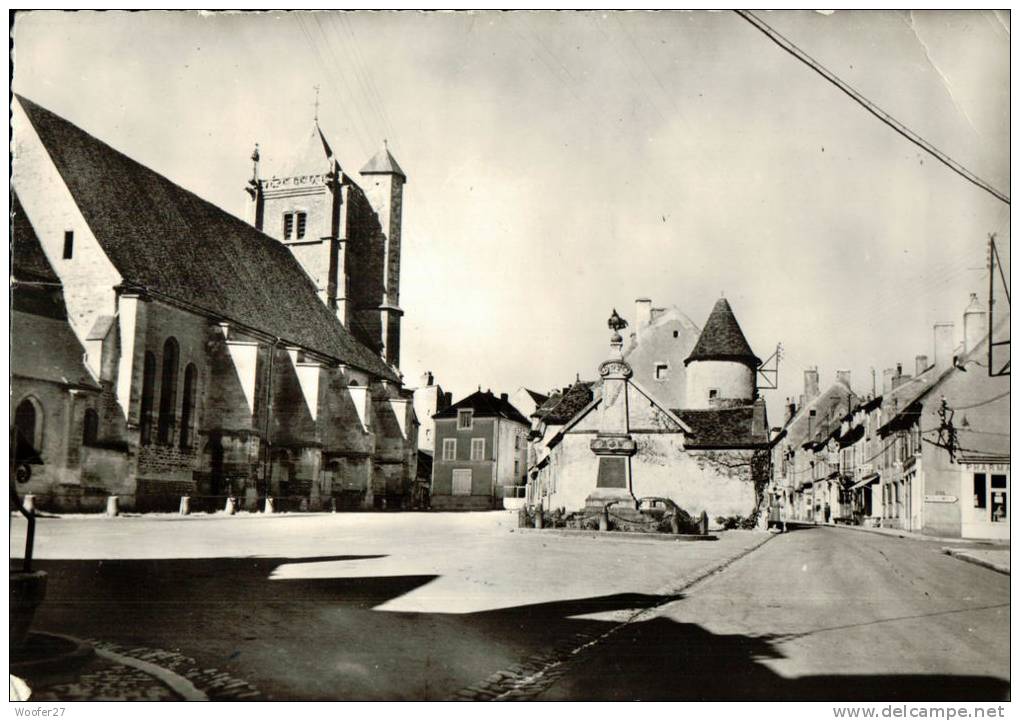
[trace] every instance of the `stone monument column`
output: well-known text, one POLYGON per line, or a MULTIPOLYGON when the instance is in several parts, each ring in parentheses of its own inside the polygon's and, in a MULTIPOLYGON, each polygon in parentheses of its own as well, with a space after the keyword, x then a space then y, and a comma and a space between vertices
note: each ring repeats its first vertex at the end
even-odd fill
POLYGON ((632 375, 632 370, 622 357, 623 340, 619 331, 627 326, 627 322, 619 316, 615 309, 607 324, 612 331, 610 342, 610 357, 600 365, 598 371, 603 380, 597 438, 591 441, 590 449, 598 458, 596 487, 586 500, 587 505, 601 506, 607 502, 615 500, 636 508, 636 500, 632 492, 631 473, 631 457, 636 451, 636 443, 629 433, 628 416, 628 380, 632 375))

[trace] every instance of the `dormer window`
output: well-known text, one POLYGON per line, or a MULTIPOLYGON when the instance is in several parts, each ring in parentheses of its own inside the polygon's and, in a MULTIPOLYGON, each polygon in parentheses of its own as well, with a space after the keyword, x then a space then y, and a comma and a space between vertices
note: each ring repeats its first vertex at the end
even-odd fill
POLYGON ((468 430, 472 428, 473 410, 459 410, 457 417, 457 426, 458 430, 468 430))
POLYGON ((307 221, 307 213, 303 212, 294 211, 283 214, 283 236, 284 240, 288 240, 301 239, 305 237, 307 221))

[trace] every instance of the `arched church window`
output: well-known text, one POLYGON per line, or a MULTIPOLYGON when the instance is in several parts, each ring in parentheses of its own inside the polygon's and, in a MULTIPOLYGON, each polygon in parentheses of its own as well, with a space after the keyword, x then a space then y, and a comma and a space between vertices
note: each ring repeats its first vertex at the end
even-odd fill
POLYGON ((90 446, 95 444, 98 438, 99 422, 99 417, 96 410, 89 408, 84 412, 82 439, 83 445, 90 446))
POLYGON ((143 380, 140 404, 140 443, 144 446, 151 442, 152 419, 154 400, 154 392, 156 368, 156 358, 152 352, 146 352, 144 357, 143 380))
POLYGON ((160 405, 159 409, 157 439, 159 443, 165 444, 171 442, 173 433, 174 415, 176 403, 177 378, 178 374, 178 345, 174 337, 169 337, 164 344, 162 365, 160 405))
POLYGON ((27 397, 19 403, 15 411, 14 425, 22 439, 27 442, 37 451, 41 451, 43 418, 42 407, 35 398, 27 397))
POLYGON ((185 449, 191 447, 193 438, 192 427, 196 405, 197 370, 194 364, 188 364, 185 370, 183 392, 183 400, 181 420, 180 448, 185 449))

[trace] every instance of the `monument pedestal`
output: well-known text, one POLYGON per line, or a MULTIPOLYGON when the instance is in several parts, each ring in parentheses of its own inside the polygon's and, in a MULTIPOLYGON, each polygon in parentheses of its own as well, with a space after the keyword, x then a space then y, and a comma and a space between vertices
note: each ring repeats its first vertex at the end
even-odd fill
POLYGON ((616 501, 619 508, 636 508, 637 503, 631 489, 630 476, 630 459, 637 451, 636 442, 627 434, 600 434, 590 443, 590 448, 598 460, 598 471, 595 490, 586 498, 586 506, 603 507, 607 502, 616 501))

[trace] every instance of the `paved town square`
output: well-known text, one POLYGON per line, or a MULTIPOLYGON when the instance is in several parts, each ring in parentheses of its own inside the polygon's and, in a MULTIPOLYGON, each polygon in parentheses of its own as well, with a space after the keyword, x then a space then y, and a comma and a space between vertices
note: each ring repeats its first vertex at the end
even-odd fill
POLYGON ((542 713, 561 701, 775 702, 774 718, 799 720, 794 702, 885 703, 972 704, 948 717, 1000 718, 981 706, 1011 699, 1011 421, 1010 14, 1008 10, 438 11, 308 10, 11 12, 9 388, 10 697, 18 716, 66 702, 530 701, 542 713))
POLYGON ((610 539, 583 533, 559 535, 516 528, 514 513, 488 513, 66 518, 39 519, 36 564, 51 575, 50 590, 36 622, 43 629, 110 644, 127 654, 166 651, 171 670, 177 657, 193 659, 193 667, 234 679, 262 698, 339 700, 392 699, 428 700, 500 698, 714 700, 737 697, 776 700, 815 698, 934 698, 1001 699, 1008 691, 1009 576, 950 557, 934 542, 835 528, 805 528, 778 535, 747 531, 722 532, 717 541, 610 539))

